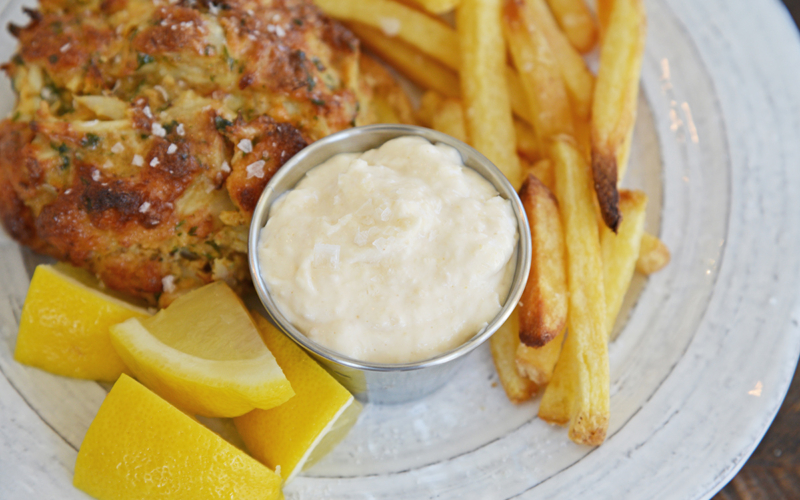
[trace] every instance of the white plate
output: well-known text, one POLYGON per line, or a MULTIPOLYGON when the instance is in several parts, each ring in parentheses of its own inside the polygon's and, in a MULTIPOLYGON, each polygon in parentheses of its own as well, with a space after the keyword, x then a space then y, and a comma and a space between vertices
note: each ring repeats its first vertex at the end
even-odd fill
MULTIPOLYGON (((628 184, 650 194, 648 230, 658 232, 673 252, 672 264, 648 280, 638 279, 628 301, 622 332, 611 346, 612 418, 607 443, 596 449, 570 444, 563 429, 550 427, 535 418, 538 402, 513 407, 502 394, 486 348, 475 352, 456 378, 439 392, 418 403, 392 407, 368 406, 344 444, 285 489, 289 499, 554 498, 708 498, 732 478, 759 442, 779 408, 794 371, 800 349, 800 85, 800 46, 794 25, 777 0, 648 0, 649 32, 643 72, 643 89, 628 184)), ((18 320, 35 257, 0 235, 0 499, 87 498, 70 485, 78 446, 106 392, 99 384, 58 377, 15 363, 12 358, 18 320)), ((23 21, 20 0, 10 0, 0 17, 0 25, 23 21)), ((16 43, 5 32, 0 35, 0 60, 8 60, 16 43)), ((12 108, 13 99, 7 82, 2 82, 2 113, 12 108)), ((208 423, 227 436, 231 434, 227 422, 208 423)))

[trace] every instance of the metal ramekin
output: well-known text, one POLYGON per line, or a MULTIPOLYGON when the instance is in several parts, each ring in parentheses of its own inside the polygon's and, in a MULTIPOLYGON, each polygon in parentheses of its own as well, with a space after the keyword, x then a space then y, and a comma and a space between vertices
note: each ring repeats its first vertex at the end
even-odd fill
POLYGON ((429 129, 409 125, 381 124, 348 129, 314 142, 289 160, 272 178, 263 192, 255 209, 249 232, 248 248, 250 268, 254 285, 261 300, 276 326, 306 350, 360 400, 378 403, 400 403, 418 399, 436 390, 452 377, 466 355, 483 343, 503 324, 519 301, 528 277, 531 258, 531 242, 527 219, 519 197, 505 177, 488 159, 468 145, 448 135, 429 129), (503 308, 487 326, 459 347, 445 353, 423 361, 395 364, 365 362, 342 355, 309 339, 285 318, 271 298, 269 290, 261 275, 257 248, 261 229, 265 226, 273 202, 302 178, 307 171, 339 153, 361 152, 378 147, 392 138, 409 135, 422 137, 434 143, 443 143, 459 151, 466 166, 475 170, 491 183, 503 198, 509 199, 518 225, 519 237, 516 253, 516 266, 511 288, 503 308))

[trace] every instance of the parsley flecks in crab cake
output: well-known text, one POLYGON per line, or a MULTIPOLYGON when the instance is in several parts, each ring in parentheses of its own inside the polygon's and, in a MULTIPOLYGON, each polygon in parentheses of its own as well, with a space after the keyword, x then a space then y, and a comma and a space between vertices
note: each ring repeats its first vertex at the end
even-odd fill
POLYGON ((38 11, 28 10, 29 25, 8 28, 19 41, 18 53, 3 66, 19 99, 9 118, 0 123, 0 213, 6 231, 20 243, 95 273, 107 286, 164 306, 186 291, 214 280, 224 280, 240 291, 249 281, 246 258, 246 239, 252 212, 264 186, 279 167, 307 144, 346 127, 382 121, 409 121, 409 101, 381 66, 361 55, 358 41, 345 27, 325 17, 309 0, 239 0, 162 2, 149 0, 42 0, 38 11))

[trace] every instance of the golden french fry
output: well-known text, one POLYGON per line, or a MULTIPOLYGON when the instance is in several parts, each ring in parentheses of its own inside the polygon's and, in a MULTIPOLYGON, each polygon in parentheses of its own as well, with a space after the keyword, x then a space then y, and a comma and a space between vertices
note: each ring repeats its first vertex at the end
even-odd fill
POLYGON ((532 123, 533 118, 523 88, 520 76, 514 69, 507 65, 505 67, 509 96, 513 112, 528 123, 532 123))
POLYGON ((522 184, 521 167, 517 156, 514 126, 506 79, 505 46, 503 39, 500 20, 500 0, 463 0, 458 9, 456 17, 462 56, 460 75, 468 133, 474 147, 489 158, 504 174, 516 189, 522 184))
POLYGON ((514 124, 517 143, 517 152, 529 161, 536 161, 540 156, 539 142, 535 132, 529 124, 520 120, 515 119, 514 124))
POLYGON ((545 391, 540 407, 540 418, 556 423, 570 422, 569 436, 575 443, 597 445, 604 441, 608 426, 609 412, 609 374, 606 323, 606 304, 600 243, 589 167, 581 154, 570 140, 559 139, 553 142, 551 153, 554 162, 556 181, 556 193, 561 211, 565 237, 569 298, 568 333, 550 383, 545 391))
POLYGON ((608 21, 610 16, 611 8, 614 0, 596 0, 596 8, 601 42, 608 25, 608 21))
POLYGON ((574 127, 572 114, 561 72, 550 47, 541 31, 535 23, 529 24, 525 22, 526 6, 517 0, 507 0, 504 5, 503 14, 504 31, 515 65, 519 72, 531 112, 532 124, 537 136, 545 142, 561 135, 574 136, 574 127))
POLYGON ((528 172, 536 176, 552 193, 555 189, 555 177, 552 161, 548 158, 544 158, 530 166, 528 172))
POLYGON ((360 23, 352 22, 347 25, 360 39, 364 45, 413 82, 426 89, 432 89, 447 97, 458 97, 460 93, 460 84, 456 73, 436 60, 422 53, 415 48, 401 41, 389 37, 379 30, 360 23))
POLYGON ((626 139, 634 126, 646 27, 645 13, 642 0, 614 0, 608 20, 608 26, 602 44, 598 76, 595 88, 592 112, 592 164, 595 188, 604 221, 615 232, 620 222, 618 191, 618 173, 626 139))
POLYGON ((518 309, 515 309, 504 324, 496 331, 490 339, 490 348, 497 373, 509 400, 515 403, 520 403, 529 399, 537 392, 538 388, 535 383, 518 373, 515 359, 517 348, 520 344, 518 332, 519 328, 519 320, 518 309))
POLYGON ((435 91, 429 90, 422 95, 419 107, 416 112, 417 120, 424 126, 431 127, 433 117, 438 110, 441 103, 444 98, 442 95, 435 91))
POLYGON ((525 25, 535 24, 546 40, 561 71, 567 91, 569 95, 574 113, 579 119, 588 120, 591 112, 594 83, 594 76, 588 68, 579 52, 571 45, 569 40, 560 29, 556 20, 544 0, 525 0, 525 7, 522 12, 525 25))
POLYGON ((397 38, 415 47, 424 53, 453 69, 457 69, 460 61, 458 36, 453 29, 442 21, 410 7, 391 0, 314 0, 315 4, 326 14, 338 20, 359 22, 378 29, 388 36, 397 38))
POLYGON ((572 45, 579 51, 583 53, 589 52, 594 47, 598 36, 597 27, 590 11, 584 0, 548 0, 548 3, 561 28, 572 45))
POLYGON ((657 272, 669 263, 671 256, 668 247, 658 238, 647 233, 643 233, 641 241, 640 252, 636 264, 636 271, 642 274, 648 275, 657 272))
POLYGON ((642 191, 634 191, 622 190, 620 194, 620 208, 623 218, 616 234, 604 225, 600 229, 600 236, 603 265, 607 315, 606 328, 607 334, 611 335, 626 292, 633 276, 640 249, 640 245, 644 231, 645 213, 647 202, 647 197, 642 191))
POLYGON ((549 383, 555 366, 560 356, 565 329, 554 339, 543 346, 537 348, 527 346, 521 342, 517 348, 515 360, 518 372, 535 383, 540 387, 542 387, 549 383))
POLYGON ((579 119, 575 121, 575 137, 577 146, 586 159, 588 164, 591 162, 591 123, 586 120, 581 120, 579 119))
POLYGON ((362 53, 359 59, 360 75, 362 80, 369 88, 374 89, 373 98, 367 111, 374 116, 377 123, 395 123, 416 124, 413 108, 408 96, 402 88, 398 86, 395 79, 385 66, 367 54, 362 53))
POLYGON ((542 396, 538 413, 539 418, 551 424, 564 425, 569 424, 578 398, 578 381, 581 375, 576 357, 580 355, 576 352, 576 344, 563 341, 557 362, 542 396))
MULTIPOLYGON (((427 91, 420 100, 420 106, 416 114, 418 121, 423 125, 448 134, 465 142, 469 143, 462 101, 454 98, 447 98, 434 91, 427 91)), ((523 156, 520 159, 521 165, 527 165, 530 158, 538 158, 538 141, 535 134, 530 126, 523 122, 515 119, 514 123, 517 141, 517 153, 523 156)))
POLYGON ((451 11, 459 5, 460 0, 410 0, 414 3, 420 6, 426 10, 434 14, 442 14, 451 11))
POLYGON ((618 155, 617 154, 618 178, 617 185, 620 186, 624 178, 629 160, 634 130, 634 126, 631 126, 628 132, 618 155))
MULTIPOLYGON (((367 3, 360 0, 313 0, 327 15, 342 21, 357 22, 382 31, 389 39, 395 38, 418 50, 451 70, 460 71, 461 59, 459 37, 456 30, 444 23, 406 5, 390 0, 371 0, 367 3)), ((529 109, 517 73, 506 65, 505 70, 509 96, 514 113, 527 121, 531 119, 529 109)), ((459 95, 446 92, 441 87, 452 89, 449 76, 436 87, 432 81, 437 74, 425 76, 425 81, 419 82, 423 87, 436 89, 448 96, 456 97, 459 95)), ((398 63, 400 72, 408 71, 409 77, 413 80, 412 75, 419 79, 423 77, 421 68, 413 72, 398 63)), ((404 63, 413 58, 411 53, 401 56, 404 63)), ((394 64, 390 57, 386 57, 390 64, 394 64)))
POLYGON ((520 341, 529 347, 542 347, 556 337, 565 327, 567 315, 567 291, 564 237, 558 203, 555 197, 546 186, 533 175, 528 175, 520 190, 520 197, 529 222, 532 242, 532 260, 528 280, 520 300, 519 313, 520 328, 519 333, 520 341))
POLYGON ((447 98, 441 101, 436 114, 432 116, 431 128, 449 135, 466 143, 470 143, 466 128, 462 103, 459 99, 447 98))

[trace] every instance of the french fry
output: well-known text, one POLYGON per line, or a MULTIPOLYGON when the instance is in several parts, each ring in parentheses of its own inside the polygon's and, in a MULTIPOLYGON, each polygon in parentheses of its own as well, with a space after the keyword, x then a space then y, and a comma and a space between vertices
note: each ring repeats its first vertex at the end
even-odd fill
POLYGON ((569 436, 575 443, 597 445, 604 441, 608 426, 609 414, 609 374, 606 323, 606 304, 600 243, 589 167, 581 154, 570 140, 559 139, 553 142, 551 150, 556 176, 556 193, 561 211, 565 237, 569 297, 568 324, 569 332, 563 345, 562 352, 541 402, 539 416, 545 420, 562 424, 569 420, 569 436))
POLYGON ((426 10, 434 14, 442 14, 451 11, 458 6, 461 0, 410 0, 412 1, 426 10))
POLYGON ((427 55, 443 63, 453 69, 458 69, 460 59, 458 37, 455 31, 443 22, 415 9, 391 0, 314 0, 315 4, 326 14, 338 20, 359 22, 381 30, 390 37, 396 37, 415 47, 427 55))
POLYGON ((611 10, 612 5, 614 0, 596 0, 596 9, 598 21, 600 36, 601 44, 605 32, 607 28, 611 10))
POLYGON ((552 193, 555 189, 555 179, 552 161, 548 158, 544 158, 529 166, 527 172, 536 176, 552 193))
POLYGON ((374 89, 374 94, 367 111, 374 116, 378 123, 397 123, 416 124, 413 107, 408 96, 402 88, 397 85, 394 78, 385 66, 369 55, 362 53, 359 58, 360 78, 370 88, 374 89))
POLYGON ((629 159, 631 148, 634 129, 632 125, 628 132, 618 155, 617 154, 618 176, 617 186, 621 185, 628 167, 629 159))
POLYGON ((515 118, 514 123, 517 145, 517 152, 529 161, 536 161, 540 156, 539 143, 535 132, 529 124, 515 118))
POLYGON ((531 347, 542 347, 556 337, 565 327, 567 315, 567 291, 564 240, 558 203, 554 195, 534 175, 528 175, 520 190, 520 197, 530 225, 532 245, 532 258, 530 271, 527 283, 520 300, 519 313, 519 336, 522 343, 531 347))
MULTIPOLYGON (((520 344, 517 348, 515 359, 518 372, 540 386, 546 385, 550 380, 561 350, 567 311, 567 295, 564 254, 563 231, 555 198, 546 186, 535 177, 530 176, 521 189, 520 196, 529 219, 533 244, 533 255, 530 276, 519 307, 520 319, 520 344), (556 336, 539 347, 530 347, 524 343, 525 337, 533 336, 542 340, 550 336, 554 331, 556 336)), ((548 158, 537 163, 540 175, 552 177, 552 164, 548 158)))
MULTIPOLYGON (((560 29, 556 20, 544 0, 525 0, 525 7, 522 11, 525 25, 536 25, 546 40, 561 71, 574 113, 580 120, 588 120, 591 112, 594 84, 594 76, 588 68, 579 52, 571 45, 569 40, 560 29)), ((581 4, 584 0, 578 0, 581 4)))
POLYGON ((517 346, 515 361, 519 374, 531 380, 540 387, 546 386, 551 379, 553 371, 561 352, 565 329, 551 341, 539 348, 529 347, 522 343, 517 346))
POLYGON ((437 112, 433 117, 431 127, 436 130, 447 134, 466 143, 470 143, 466 129, 463 109, 461 101, 457 99, 447 98, 442 101, 437 112))
POLYGON ((668 247, 658 238, 645 232, 642 237, 639 256, 636 263, 636 271, 642 274, 648 275, 657 272, 669 263, 671 256, 668 247))
POLYGON ((620 194, 620 208, 623 218, 616 234, 604 225, 600 229, 601 233, 600 237, 603 263, 604 284, 607 314, 606 327, 607 334, 611 335, 625 295, 633 276, 640 250, 640 245, 644 231, 645 213, 647 202, 647 197, 642 191, 634 191, 622 190, 620 194))
POLYGON ((531 110, 528 104, 522 84, 520 76, 514 69, 507 65, 505 66, 506 75, 506 81, 508 86, 509 98, 513 112, 519 117, 531 124, 533 119, 531 114, 531 110))
POLYGON ((589 164, 591 161, 591 125, 589 121, 579 119, 575 121, 575 137, 577 146, 586 159, 589 164))
POLYGON ((509 400, 515 403, 520 403, 529 399, 537 392, 538 388, 535 383, 518 372, 515 357, 520 342, 518 333, 519 329, 519 316, 517 307, 507 320, 490 338, 490 348, 497 373, 509 400))
POLYGON ((589 52, 594 46, 597 40, 598 34, 597 27, 591 13, 588 8, 584 0, 548 0, 548 3, 561 28, 572 45, 579 51, 583 53, 589 52))
POLYGON ((574 126, 569 101, 561 73, 554 55, 543 34, 536 24, 525 23, 526 6, 517 0, 507 0, 504 5, 503 12, 504 33, 508 42, 514 63, 520 74, 528 105, 531 109, 532 126, 543 143, 561 135, 574 136, 574 126))
POLYGON ((419 107, 416 112, 417 119, 422 126, 431 127, 433 117, 438 111, 440 104, 444 100, 444 96, 433 90, 429 90, 422 95, 419 107))
POLYGON ((456 73, 436 60, 422 53, 418 50, 403 42, 389 37, 379 30, 360 23, 352 22, 347 25, 359 38, 363 44, 413 82, 426 89, 432 89, 447 97, 458 97, 460 93, 460 84, 456 73))
MULTIPOLYGON (((452 98, 447 98, 434 91, 427 91, 420 100, 420 106, 416 113, 418 121, 423 125, 448 134, 465 142, 470 143, 466 128, 466 122, 464 116, 463 104, 461 100, 452 98)), ((515 119, 514 124, 517 142, 517 153, 522 156, 520 160, 521 164, 530 167, 528 162, 539 157, 538 140, 532 128, 523 121, 515 119)), ((549 189, 552 184, 545 183, 549 189)))
POLYGON ((506 66, 505 59, 506 51, 501 29, 500 14, 500 0, 463 0, 457 11, 457 22, 462 58, 460 77, 468 134, 474 147, 489 158, 504 174, 516 189, 522 184, 521 169, 516 152, 516 142, 505 71, 506 66))
MULTIPOLYGON (((349 22, 357 22, 382 31, 390 39, 395 38, 416 49, 452 70, 460 71, 461 59, 459 37, 456 30, 444 23, 406 5, 390 0, 371 0, 367 2, 360 0, 313 0, 328 15, 339 20, 349 22)), ((505 70, 509 96, 514 113, 527 121, 531 121, 530 112, 517 73, 512 69, 506 66, 505 70)), ((407 76, 413 80, 415 74, 420 78, 418 69, 407 76)), ((441 86, 450 85, 449 78, 441 86)), ((439 88, 420 83, 427 88, 439 88)), ((442 92, 447 96, 457 97, 447 92, 442 92)), ((397 68, 403 73, 403 66, 397 68)), ((428 77, 428 85, 433 85, 428 77)), ((405 60, 410 59, 406 53, 405 60)))
POLYGON ((645 14, 642 0, 614 0, 608 20, 608 25, 601 48, 600 65, 593 99, 591 140, 592 148, 592 165, 595 188, 603 219, 608 227, 616 231, 620 222, 618 185, 618 174, 626 140, 634 126, 646 27, 645 14))

